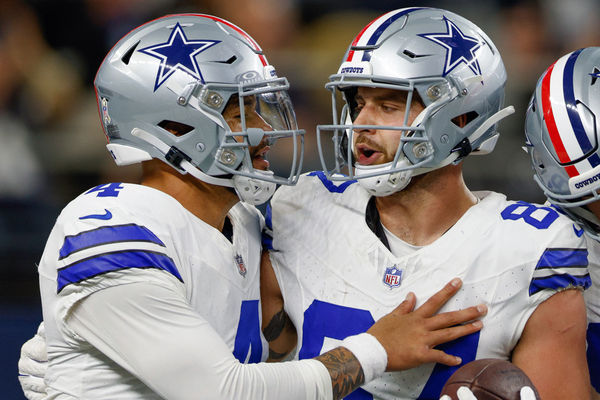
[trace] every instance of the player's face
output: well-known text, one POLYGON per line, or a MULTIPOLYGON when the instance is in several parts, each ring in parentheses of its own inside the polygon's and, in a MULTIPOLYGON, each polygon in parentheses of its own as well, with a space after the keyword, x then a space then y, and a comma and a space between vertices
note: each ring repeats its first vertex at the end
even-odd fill
MULTIPOLYGON (((272 127, 260 116, 256 110, 256 99, 252 96, 245 96, 244 101, 246 127, 251 128, 259 128, 265 131, 271 131, 272 127)), ((261 170, 268 170, 269 164, 266 155, 270 149, 264 137, 258 146, 249 146, 249 151, 252 158, 253 168, 261 170)), ((242 130, 241 114, 238 100, 236 99, 227 105, 222 114, 225 120, 233 132, 238 132, 242 130)), ((236 140, 243 141, 243 137, 236 137, 236 140)))
MULTIPOLYGON (((403 126, 407 101, 407 91, 378 88, 359 87, 355 97, 357 106, 355 110, 353 124, 358 125, 374 125, 403 126)), ((362 165, 370 165, 381 164, 393 161, 401 138, 406 132, 395 130, 355 129, 353 146, 356 162, 362 165)), ((420 102, 413 98, 408 118, 409 126, 417 116, 424 108, 420 102)))

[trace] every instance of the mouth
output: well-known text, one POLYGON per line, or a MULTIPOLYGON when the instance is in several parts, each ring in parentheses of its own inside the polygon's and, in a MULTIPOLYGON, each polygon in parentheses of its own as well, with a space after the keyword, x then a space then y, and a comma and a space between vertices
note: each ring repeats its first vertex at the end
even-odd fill
POLYGON ((359 164, 364 165, 372 165, 376 163, 383 155, 383 153, 379 151, 374 149, 368 145, 360 143, 355 146, 355 151, 357 160, 356 160, 359 164))
POLYGON ((252 163, 254 168, 258 170, 268 170, 270 163, 266 158, 267 154, 270 149, 269 145, 260 148, 253 152, 252 157, 252 163))

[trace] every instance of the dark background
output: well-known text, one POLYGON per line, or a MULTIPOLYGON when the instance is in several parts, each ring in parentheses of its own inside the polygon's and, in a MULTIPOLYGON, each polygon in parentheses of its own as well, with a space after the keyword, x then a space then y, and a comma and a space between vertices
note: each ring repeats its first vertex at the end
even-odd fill
POLYGON ((0 383, 2 399, 23 399, 17 381, 17 360, 21 344, 32 336, 41 317, 36 265, 56 216, 70 200, 86 189, 100 183, 138 180, 138 167, 116 168, 104 148, 105 140, 99 124, 92 80, 105 54, 120 37, 146 21, 169 13, 186 12, 207 13, 225 18, 240 26, 258 41, 280 76, 288 77, 300 126, 307 130, 306 170, 318 169, 314 136, 316 123, 330 123, 329 93, 322 88, 329 75, 335 72, 347 46, 364 25, 385 11, 408 6, 434 6, 457 12, 479 25, 492 39, 503 55, 508 74, 506 104, 513 104, 518 112, 501 123, 501 138, 493 154, 482 157, 470 157, 465 162, 465 178, 470 189, 489 189, 506 193, 509 198, 537 202, 544 200, 534 182, 526 154, 522 151, 524 110, 539 75, 557 58, 580 47, 598 45, 600 36, 598 18, 599 0, 479 1, 464 0, 419 2, 380 0, 180 0, 0 0, 0 383))

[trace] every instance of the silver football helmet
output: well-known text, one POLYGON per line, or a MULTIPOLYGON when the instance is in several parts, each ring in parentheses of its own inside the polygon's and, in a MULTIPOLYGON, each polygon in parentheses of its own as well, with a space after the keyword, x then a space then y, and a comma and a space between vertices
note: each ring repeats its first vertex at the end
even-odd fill
POLYGON ((361 31, 348 48, 337 74, 332 75, 325 87, 332 92, 333 124, 317 126, 319 152, 323 168, 332 180, 356 179, 374 195, 385 196, 403 189, 413 177, 459 161, 469 154, 486 154, 493 150, 498 137, 495 123, 515 111, 512 107, 503 108, 506 73, 500 54, 486 34, 473 23, 454 13, 439 9, 414 7, 395 10, 376 18, 361 31), (356 90, 361 86, 407 91, 407 105, 404 119, 395 126, 363 125, 353 124, 356 90), (393 161, 385 164, 365 166, 353 161, 353 138, 356 129, 398 130, 403 132, 393 161), (424 109, 409 126, 408 119, 411 106, 417 101, 422 102, 424 109), (333 135, 333 157, 325 157, 327 142, 321 138, 324 130, 333 135), (345 102, 339 117, 336 98, 341 91, 345 102), (345 165, 349 168, 347 176, 342 174, 345 165), (465 123, 454 122, 461 117, 465 123))
POLYGON ((207 183, 235 188, 241 200, 255 204, 265 202, 273 193, 277 184, 291 185, 297 181, 301 166, 303 153, 304 131, 298 129, 292 105, 287 93, 289 85, 285 78, 279 78, 256 42, 240 28, 225 20, 213 16, 196 14, 181 14, 163 17, 138 27, 119 41, 108 54, 99 68, 95 81, 98 104, 103 127, 109 142, 107 148, 118 165, 125 165, 156 158, 166 162, 183 174, 187 173, 207 183), (294 152, 289 156, 290 164, 286 172, 278 175, 271 171, 253 168, 252 154, 263 157, 275 140, 285 138, 293 143, 286 147, 294 152), (238 107, 240 112, 236 116, 240 129, 233 131, 222 115, 226 107, 238 107), (260 126, 251 126, 249 113, 261 122, 260 126), (177 126, 176 134, 171 130, 177 126))
POLYGON ((525 131, 526 135, 526 149, 530 156, 533 169, 535 173, 534 179, 542 189, 550 202, 557 206, 580 224, 591 237, 600 240, 600 220, 584 206, 592 202, 600 200, 600 151, 599 147, 600 99, 600 47, 589 47, 569 53, 559 59, 543 73, 538 82, 526 113, 525 131))

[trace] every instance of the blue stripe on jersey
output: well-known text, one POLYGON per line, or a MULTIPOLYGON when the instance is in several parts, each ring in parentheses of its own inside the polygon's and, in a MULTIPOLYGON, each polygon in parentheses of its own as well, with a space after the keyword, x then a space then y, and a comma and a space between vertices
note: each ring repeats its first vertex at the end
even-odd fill
POLYGON ((536 266, 536 270, 545 268, 576 267, 583 267, 588 265, 587 257, 588 253, 587 249, 579 248, 547 248, 540 258, 536 266))
MULTIPOLYGON (((594 147, 588 138, 577 110, 577 101, 575 98, 573 84, 573 75, 575 63, 583 48, 572 53, 567 60, 565 65, 563 77, 564 96, 566 105, 566 110, 573 130, 576 138, 584 155, 588 154, 594 147)), ((593 168, 600 164, 600 158, 596 153, 588 159, 593 168)))
POLYGON ((314 171, 310 173, 309 172, 308 176, 317 176, 321 181, 326 188, 332 193, 343 193, 347 187, 358 181, 354 180, 346 181, 339 185, 334 184, 333 182, 328 179, 323 171, 314 171))
POLYGON ((89 231, 82 232, 76 235, 66 237, 59 253, 59 260, 64 258, 78 251, 88 248, 112 243, 138 241, 155 243, 161 246, 165 247, 164 243, 146 227, 133 224, 125 225, 105 226, 89 231))
POLYGON ((164 254, 140 250, 127 251, 107 253, 88 258, 69 265, 58 270, 57 285, 57 293, 61 291, 64 287, 72 283, 76 283, 104 273, 129 268, 155 268, 167 271, 183 282, 183 280, 171 258, 164 254))
POLYGON ((544 252, 537 263, 532 280, 529 287, 529 294, 530 296, 544 289, 551 289, 556 290, 573 286, 581 287, 585 289, 591 286, 591 279, 589 274, 581 275, 571 275, 564 270, 571 269, 582 268, 588 265, 587 257, 588 253, 587 249, 567 248, 548 248, 544 252), (542 276, 537 276, 536 272, 540 270, 555 270, 553 274, 542 276))
POLYGON ((600 323, 591 323, 588 325, 587 336, 587 357, 590 376, 592 385, 597 392, 600 393, 600 323))
POLYGON ((262 238, 262 245, 264 250, 273 250, 272 226, 272 209, 269 201, 267 205, 265 215, 265 228, 263 229, 261 234, 262 238))
POLYGON ((265 216, 265 224, 267 228, 272 229, 272 208, 270 202, 270 200, 266 207, 265 216))
POLYGON ((533 278, 529 287, 529 294, 530 296, 544 289, 551 289, 556 290, 569 287, 580 287, 587 290, 591 285, 591 279, 589 274, 578 276, 567 274, 557 274, 542 278, 533 278))
POLYGON ((480 332, 476 332, 444 344, 434 347, 437 349, 453 355, 461 357, 462 361, 461 365, 452 367, 441 364, 436 364, 427 382, 417 400, 426 399, 438 399, 445 383, 458 368, 469 362, 475 360, 480 336, 480 332))

